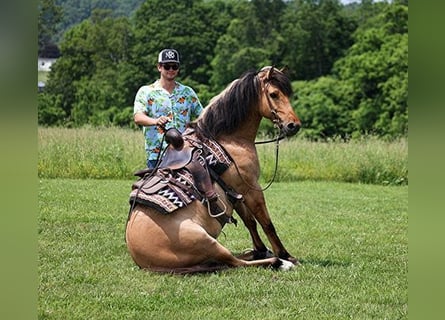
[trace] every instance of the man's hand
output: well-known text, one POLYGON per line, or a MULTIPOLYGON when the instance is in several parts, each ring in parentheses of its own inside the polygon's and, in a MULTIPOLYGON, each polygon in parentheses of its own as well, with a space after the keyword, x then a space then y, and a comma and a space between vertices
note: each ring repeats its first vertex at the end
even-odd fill
POLYGON ((167 123, 171 121, 172 120, 168 117, 166 116, 162 116, 158 118, 157 117, 156 125, 162 128, 164 128, 166 124, 167 123))

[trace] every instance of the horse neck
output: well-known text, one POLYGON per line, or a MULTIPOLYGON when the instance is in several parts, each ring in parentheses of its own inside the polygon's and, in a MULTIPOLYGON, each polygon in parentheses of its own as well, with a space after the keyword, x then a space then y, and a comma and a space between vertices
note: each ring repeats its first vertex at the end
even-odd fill
POLYGON ((257 112, 252 112, 248 117, 248 121, 245 122, 245 123, 232 133, 232 136, 237 138, 238 139, 254 143, 256 138, 262 116, 257 112))

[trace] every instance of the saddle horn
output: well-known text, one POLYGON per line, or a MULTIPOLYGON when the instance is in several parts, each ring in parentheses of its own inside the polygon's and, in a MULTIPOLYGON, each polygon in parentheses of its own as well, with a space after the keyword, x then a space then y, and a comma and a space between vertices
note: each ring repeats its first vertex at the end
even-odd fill
POLYGON ((165 142, 173 146, 177 150, 182 148, 184 144, 184 141, 180 132, 175 128, 169 128, 165 134, 165 142))

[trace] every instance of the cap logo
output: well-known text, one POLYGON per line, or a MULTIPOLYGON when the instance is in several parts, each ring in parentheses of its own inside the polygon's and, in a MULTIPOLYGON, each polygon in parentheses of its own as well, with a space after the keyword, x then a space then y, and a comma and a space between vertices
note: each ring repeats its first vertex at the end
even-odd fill
POLYGON ((174 59, 175 57, 175 53, 172 51, 167 51, 165 54, 166 58, 170 59, 174 59))

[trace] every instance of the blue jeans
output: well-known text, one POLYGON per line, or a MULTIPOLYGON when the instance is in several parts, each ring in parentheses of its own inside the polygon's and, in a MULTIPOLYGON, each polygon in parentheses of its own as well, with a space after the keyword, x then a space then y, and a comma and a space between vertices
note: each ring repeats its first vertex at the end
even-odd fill
POLYGON ((147 160, 147 168, 154 169, 157 163, 157 161, 155 160, 147 160))

